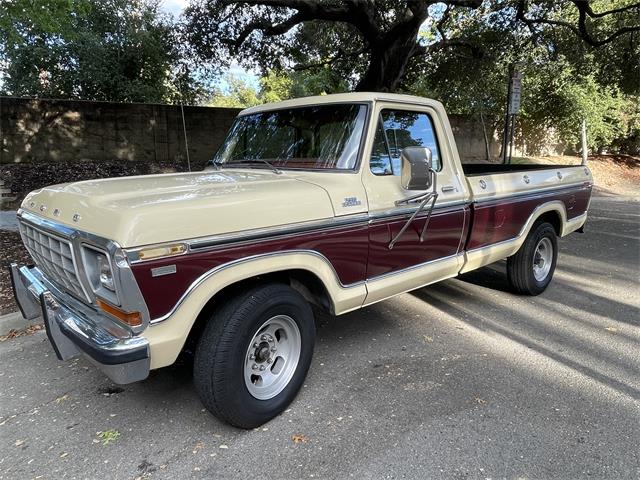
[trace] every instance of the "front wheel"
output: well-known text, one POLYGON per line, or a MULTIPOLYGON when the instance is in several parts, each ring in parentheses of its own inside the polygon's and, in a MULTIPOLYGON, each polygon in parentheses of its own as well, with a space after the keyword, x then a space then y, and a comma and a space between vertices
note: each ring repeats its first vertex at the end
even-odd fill
POLYGON ((211 413, 230 424, 242 428, 256 428, 281 413, 295 397, 305 379, 312 357, 315 339, 315 325, 311 308, 299 293, 284 284, 271 284, 254 288, 228 302, 214 314, 199 340, 194 361, 194 383, 202 402, 211 413))
POLYGON ((543 292, 551 281, 555 270, 558 252, 556 232, 553 226, 546 222, 539 222, 534 225, 518 252, 507 259, 507 275, 510 286, 518 293, 529 295, 537 295, 543 292))

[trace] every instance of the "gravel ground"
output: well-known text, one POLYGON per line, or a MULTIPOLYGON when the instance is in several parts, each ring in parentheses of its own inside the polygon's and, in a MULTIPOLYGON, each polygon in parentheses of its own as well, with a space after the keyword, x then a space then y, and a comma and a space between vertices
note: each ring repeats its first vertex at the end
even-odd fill
POLYGON ((239 431, 220 422, 204 411, 193 389, 188 361, 153 373, 146 381, 122 387, 113 385, 83 359, 58 363, 43 331, 0 343, 0 479, 33 478, 185 479, 190 478, 341 478, 373 479, 392 478, 557 478, 636 479, 640 477, 640 298, 638 286, 640 263, 640 203, 600 197, 593 200, 586 235, 574 234, 562 240, 558 267, 552 286, 539 297, 521 297, 507 293, 502 263, 407 294, 338 318, 319 315, 316 351, 309 377, 298 398, 284 414, 255 431, 239 431))

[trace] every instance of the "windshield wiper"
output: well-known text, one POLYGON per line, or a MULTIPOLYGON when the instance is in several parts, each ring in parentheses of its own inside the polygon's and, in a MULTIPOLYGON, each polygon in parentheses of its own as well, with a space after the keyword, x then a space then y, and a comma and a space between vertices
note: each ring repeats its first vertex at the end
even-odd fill
POLYGON ((220 170, 222 166, 222 162, 221 162, 218 160, 211 160, 205 165, 208 167, 212 167, 216 170, 220 170))
POLYGON ((244 160, 240 162, 231 162, 226 164, 226 165, 231 166, 235 164, 237 165, 240 164, 250 164, 254 162, 259 162, 263 163, 269 167, 275 174, 282 174, 282 171, 264 159, 257 158, 255 159, 250 159, 244 160))

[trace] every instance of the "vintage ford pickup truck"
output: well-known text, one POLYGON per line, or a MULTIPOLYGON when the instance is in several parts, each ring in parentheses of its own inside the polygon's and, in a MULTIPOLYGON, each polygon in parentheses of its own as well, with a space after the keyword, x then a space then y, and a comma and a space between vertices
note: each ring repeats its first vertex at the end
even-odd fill
POLYGON ((28 194, 18 213, 22 238, 36 265, 11 267, 16 299, 25 318, 44 317, 48 338, 61 361, 82 354, 118 384, 144 380, 151 370, 171 365, 186 347, 194 351, 194 384, 203 403, 214 415, 238 427, 254 428, 284 410, 300 389, 311 362, 315 336, 312 303, 336 316, 506 258, 508 279, 515 293, 540 295, 552 280, 557 258, 557 238, 584 228, 592 187, 592 175, 586 166, 461 164, 448 118, 440 102, 417 97, 378 93, 355 93, 306 98, 249 108, 240 113, 221 147, 205 171, 86 181, 48 187, 28 194))

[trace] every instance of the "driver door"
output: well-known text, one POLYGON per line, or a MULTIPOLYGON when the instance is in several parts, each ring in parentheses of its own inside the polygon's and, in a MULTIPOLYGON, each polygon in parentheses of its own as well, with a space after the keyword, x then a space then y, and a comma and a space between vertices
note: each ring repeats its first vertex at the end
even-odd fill
POLYGON ((439 140, 447 138, 435 109, 405 105, 380 104, 374 113, 376 123, 373 143, 364 164, 363 181, 367 194, 370 215, 369 252, 367 270, 367 281, 368 293, 364 304, 370 304, 401 292, 408 291, 439 280, 457 275, 462 262, 465 228, 469 218, 469 208, 465 201, 465 190, 451 162, 451 146, 439 140), (428 215, 428 207, 419 213, 390 249, 391 240, 397 237, 418 207, 417 203, 399 204, 395 202, 421 193, 403 189, 400 182, 401 155, 402 149, 411 146, 428 147, 432 153, 432 167, 435 172, 438 197, 426 230, 424 241, 419 240, 428 215))

